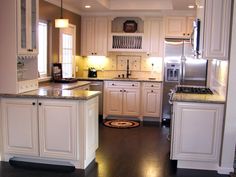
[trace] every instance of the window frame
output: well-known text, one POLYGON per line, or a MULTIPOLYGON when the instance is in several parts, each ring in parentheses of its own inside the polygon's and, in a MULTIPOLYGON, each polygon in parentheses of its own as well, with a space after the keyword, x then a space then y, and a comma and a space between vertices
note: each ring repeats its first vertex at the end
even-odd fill
MULTIPOLYGON (((71 24, 70 23, 68 28, 61 28, 59 31, 59 62, 62 63, 62 67, 63 65, 63 60, 62 55, 63 57, 62 53, 63 49, 62 48, 62 34, 69 30, 69 28, 73 30, 73 34, 71 33, 68 34, 72 34, 73 38, 72 41, 73 39, 73 43, 72 46, 73 44, 72 57, 73 55, 72 62, 72 77, 73 77, 77 76, 74 74, 76 74, 75 69, 75 65, 76 49, 76 25, 71 24)), ((62 74, 63 76, 63 73, 62 74)))
MULTIPOLYGON (((47 21, 45 20, 39 20, 38 23, 38 29, 39 27, 40 22, 41 23, 46 24, 46 59, 45 64, 46 70, 45 70, 46 72, 42 74, 41 75, 39 71, 38 71, 39 75, 38 77, 40 78, 44 78, 48 76, 49 74, 48 61, 49 63, 48 58, 49 42, 48 43, 49 35, 49 30, 48 32, 49 25, 47 21)), ((38 38, 38 44, 40 39, 39 34, 39 29, 38 30, 38 36, 39 40, 38 38)), ((39 58, 39 43, 38 45, 38 56, 39 58)), ((39 59, 38 58, 37 64, 37 66, 39 62, 38 63, 39 59)), ((38 65, 37 67, 37 69, 38 69, 38 65)))

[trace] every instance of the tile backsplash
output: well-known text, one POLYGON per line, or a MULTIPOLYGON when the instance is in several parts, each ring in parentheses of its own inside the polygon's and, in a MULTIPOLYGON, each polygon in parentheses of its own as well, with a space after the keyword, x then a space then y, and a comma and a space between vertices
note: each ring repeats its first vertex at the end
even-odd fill
POLYGON ((77 76, 80 77, 86 77, 87 73, 88 67, 93 67, 97 69, 98 73, 98 77, 116 77, 119 75, 126 74, 127 66, 127 60, 129 60, 129 66, 131 73, 131 77, 146 78, 153 78, 162 79, 163 75, 163 58, 159 57, 148 57, 147 58, 146 53, 124 53, 121 52, 117 53, 111 53, 110 52, 109 57, 101 57, 97 56, 93 57, 79 57, 77 62, 76 62, 79 69, 77 72, 77 76))

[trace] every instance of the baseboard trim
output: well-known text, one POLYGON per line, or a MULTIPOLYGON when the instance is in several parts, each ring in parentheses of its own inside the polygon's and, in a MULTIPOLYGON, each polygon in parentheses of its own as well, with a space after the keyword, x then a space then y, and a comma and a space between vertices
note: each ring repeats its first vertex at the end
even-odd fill
POLYGON ((232 172, 234 172, 234 168, 232 167, 233 168, 227 167, 218 167, 217 172, 220 174, 226 174, 227 175, 231 173, 232 172))

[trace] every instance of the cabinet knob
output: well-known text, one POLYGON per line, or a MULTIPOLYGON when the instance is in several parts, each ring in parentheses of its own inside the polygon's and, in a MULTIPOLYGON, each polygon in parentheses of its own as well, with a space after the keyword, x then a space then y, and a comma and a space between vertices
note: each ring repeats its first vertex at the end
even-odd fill
POLYGON ((91 54, 94 55, 94 53, 91 54))
POLYGON ((43 105, 41 104, 43 103, 39 103, 39 106, 43 105))
POLYGON ((96 55, 97 55, 96 51, 95 54, 96 55))
POLYGON ((32 105, 35 105, 35 102, 33 102, 32 105))
POLYGON ((126 90, 123 91, 126 92, 126 90))
POLYGON ((154 87, 154 85, 151 85, 151 87, 154 87))
POLYGON ((150 91, 153 92, 153 90, 150 91))
POLYGON ((122 92, 122 90, 119 91, 122 92))
POLYGON ((112 83, 112 87, 113 86, 116 84, 112 83))
POLYGON ((131 85, 134 87, 134 84, 131 85))
POLYGON ((26 51, 33 52, 33 49, 29 49, 26 51))
POLYGON ((191 34, 188 33, 187 35, 189 36, 191 34))
POLYGON ((185 33, 182 34, 185 36, 185 33))

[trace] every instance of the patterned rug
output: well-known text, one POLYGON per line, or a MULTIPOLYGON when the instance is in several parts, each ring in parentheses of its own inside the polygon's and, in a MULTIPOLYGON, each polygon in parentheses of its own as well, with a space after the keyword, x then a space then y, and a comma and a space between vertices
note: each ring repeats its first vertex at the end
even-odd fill
POLYGON ((137 127, 141 124, 139 122, 128 120, 108 120, 104 122, 104 125, 108 127, 115 128, 121 128, 119 129, 126 128, 132 128, 137 127))

